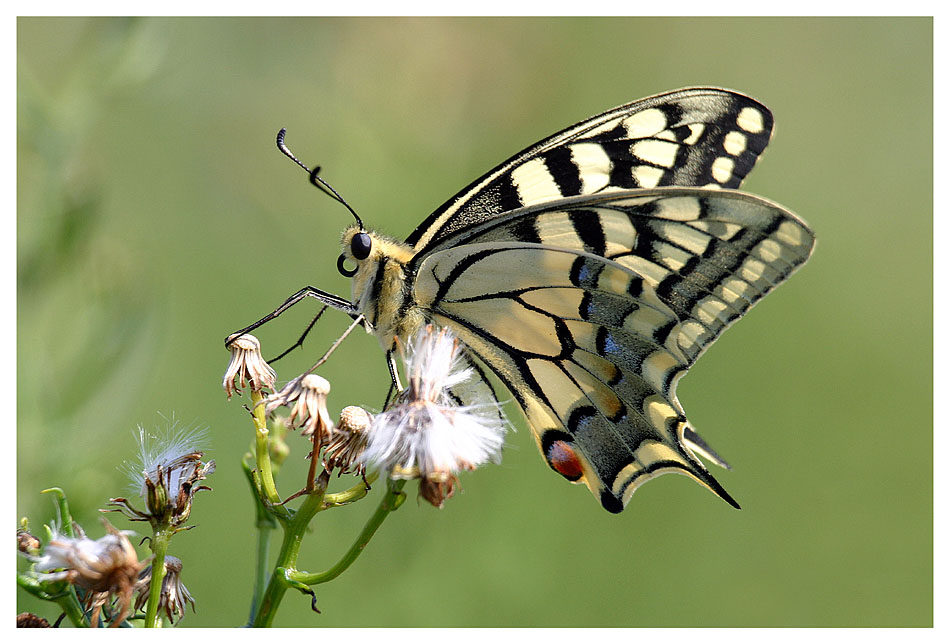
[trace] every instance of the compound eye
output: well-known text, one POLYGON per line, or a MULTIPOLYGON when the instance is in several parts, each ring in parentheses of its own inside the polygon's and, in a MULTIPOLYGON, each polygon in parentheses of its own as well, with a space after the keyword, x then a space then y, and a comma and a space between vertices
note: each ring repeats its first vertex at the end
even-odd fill
POLYGON ((358 260, 364 260, 369 256, 372 246, 372 240, 369 234, 362 232, 355 234, 351 241, 351 251, 354 258, 358 260))

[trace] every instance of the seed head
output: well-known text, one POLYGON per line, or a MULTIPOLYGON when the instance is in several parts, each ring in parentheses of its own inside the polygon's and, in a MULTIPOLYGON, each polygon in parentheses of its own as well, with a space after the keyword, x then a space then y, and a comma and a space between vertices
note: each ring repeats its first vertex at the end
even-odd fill
POLYGON ((366 463, 389 472, 393 478, 422 478, 423 482, 421 490, 423 498, 438 506, 453 494, 457 481, 454 473, 475 468, 489 461, 498 461, 504 440, 506 424, 495 400, 487 399, 463 406, 456 404, 451 390, 473 376, 474 372, 465 362, 460 344, 447 329, 436 329, 430 325, 421 330, 401 353, 408 382, 407 387, 396 396, 394 404, 373 420, 364 457, 366 463))
POLYGON ((111 498, 109 505, 115 506, 132 521, 148 521, 155 527, 168 527, 180 529, 190 516, 194 495, 200 490, 211 490, 208 486, 198 484, 215 471, 215 464, 213 460, 202 462, 203 452, 199 449, 207 443, 205 430, 178 426, 174 422, 170 428, 159 434, 151 434, 139 426, 140 459, 134 463, 127 463, 124 468, 132 480, 136 491, 145 500, 146 512, 135 509, 127 499, 122 497, 111 498))

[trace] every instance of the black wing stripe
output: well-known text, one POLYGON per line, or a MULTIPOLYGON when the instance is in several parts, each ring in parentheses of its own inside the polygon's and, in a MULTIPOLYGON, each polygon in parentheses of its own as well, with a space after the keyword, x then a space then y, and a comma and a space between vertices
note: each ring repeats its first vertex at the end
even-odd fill
POLYGON ((768 109, 753 99, 732 91, 714 88, 688 88, 629 103, 572 126, 520 152, 475 181, 437 209, 405 240, 423 256, 444 238, 522 206, 547 202, 561 197, 635 188, 650 188, 669 185, 737 188, 769 141, 773 119, 768 109))

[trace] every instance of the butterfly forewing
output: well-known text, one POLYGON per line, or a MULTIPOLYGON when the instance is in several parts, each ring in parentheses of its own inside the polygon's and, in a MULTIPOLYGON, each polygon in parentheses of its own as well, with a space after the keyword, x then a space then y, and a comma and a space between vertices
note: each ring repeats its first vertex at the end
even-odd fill
POLYGON ((458 193, 420 224, 406 240, 424 255, 428 246, 447 236, 505 212, 566 197, 629 189, 676 185, 737 188, 768 143, 773 123, 770 111, 752 98, 727 90, 712 88, 693 88, 666 93, 626 104, 567 128, 517 154, 458 193))

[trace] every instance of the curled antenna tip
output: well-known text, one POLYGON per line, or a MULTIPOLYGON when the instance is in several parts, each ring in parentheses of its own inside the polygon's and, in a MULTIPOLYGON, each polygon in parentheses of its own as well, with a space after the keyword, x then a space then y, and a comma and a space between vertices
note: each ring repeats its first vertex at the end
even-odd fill
POLYGON ((286 134, 286 128, 281 128, 278 133, 276 139, 277 146, 282 153, 293 161, 307 172, 310 173, 310 169, 297 158, 288 148, 284 141, 286 134))

